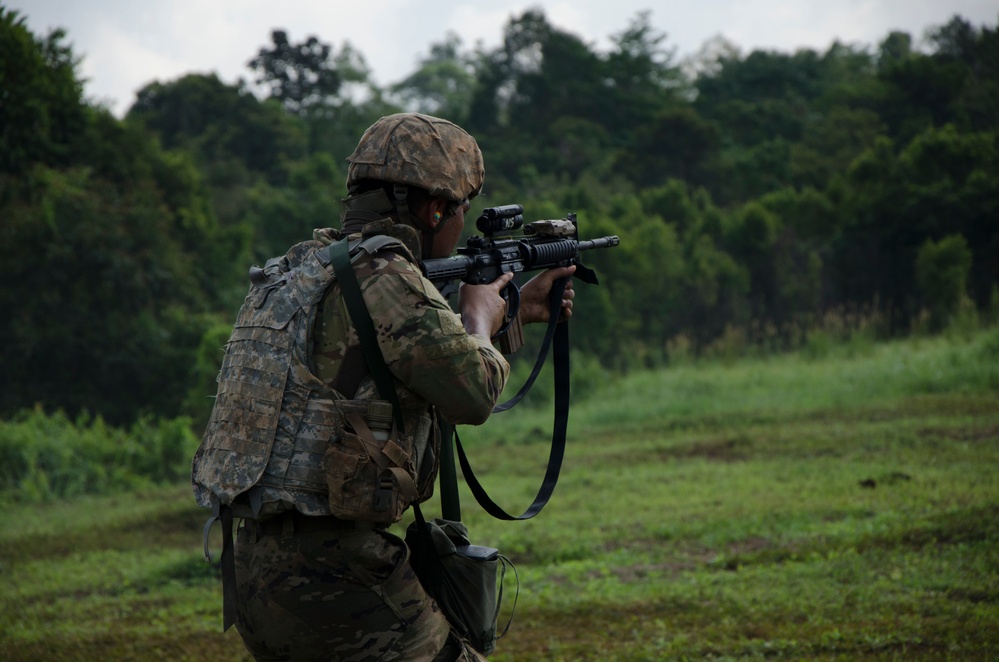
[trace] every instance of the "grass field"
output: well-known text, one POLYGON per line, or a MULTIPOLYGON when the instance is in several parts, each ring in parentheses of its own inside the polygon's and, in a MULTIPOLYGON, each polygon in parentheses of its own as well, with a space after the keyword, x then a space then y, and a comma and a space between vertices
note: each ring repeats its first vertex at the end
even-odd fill
MULTIPOLYGON (((513 625, 492 660, 812 659, 817 660, 999 660, 999 331, 962 338, 940 338, 833 348, 816 356, 783 356, 725 364, 691 364, 604 382, 573 406, 569 447, 561 481, 549 506, 532 521, 507 523, 488 519, 462 487, 464 514, 475 542, 499 547, 519 568, 520 590, 513 625)), ((148 492, 10 508, 0 520, 0 660, 248 660, 236 633, 221 634, 221 594, 217 569, 201 560, 200 532, 206 514, 194 506, 186 485, 148 492)), ((538 488, 548 451, 549 411, 516 409, 462 435, 477 473, 495 500, 511 511, 527 507, 538 488)), ((508 574, 506 606, 512 605, 514 582, 508 574)))

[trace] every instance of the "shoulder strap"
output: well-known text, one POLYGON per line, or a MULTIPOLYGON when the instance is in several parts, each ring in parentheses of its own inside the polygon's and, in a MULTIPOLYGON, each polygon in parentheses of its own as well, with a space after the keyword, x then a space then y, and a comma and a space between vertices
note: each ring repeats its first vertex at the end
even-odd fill
POLYGON ((350 260, 349 241, 344 239, 333 243, 329 247, 330 261, 342 291, 348 312, 357 331, 362 350, 370 372, 378 388, 381 397, 392 404, 395 422, 400 434, 404 432, 403 415, 394 386, 392 375, 389 371, 377 341, 375 329, 350 260))

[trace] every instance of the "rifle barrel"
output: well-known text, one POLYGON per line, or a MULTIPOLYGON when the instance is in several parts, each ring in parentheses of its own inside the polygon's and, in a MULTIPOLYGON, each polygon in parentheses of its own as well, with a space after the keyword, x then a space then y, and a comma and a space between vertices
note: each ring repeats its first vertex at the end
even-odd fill
POLYGON ((592 240, 587 240, 578 242, 578 248, 580 251, 594 249, 607 248, 617 246, 620 244, 620 240, 618 236, 608 236, 592 240))

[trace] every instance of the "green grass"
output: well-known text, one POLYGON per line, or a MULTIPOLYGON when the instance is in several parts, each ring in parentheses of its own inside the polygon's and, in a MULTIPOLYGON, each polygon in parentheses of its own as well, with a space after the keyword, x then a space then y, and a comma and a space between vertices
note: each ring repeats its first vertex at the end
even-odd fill
MULTIPOLYGON (((724 364, 691 364, 589 386, 588 398, 574 403, 564 472, 549 506, 532 521, 508 523, 489 519, 461 485, 464 514, 475 542, 499 547, 519 568, 520 592, 512 630, 500 643, 493 660, 813 659, 818 660, 998 659, 999 640, 999 331, 966 338, 927 339, 823 352, 820 357, 787 356, 724 364)), ((0 520, 0 660, 178 659, 248 659, 235 632, 221 635, 221 598, 217 570, 201 558, 200 529, 206 514, 194 507, 187 487, 10 508, 0 520)), ((495 500, 511 512, 528 506, 540 483, 548 451, 549 410, 524 407, 461 434, 478 475, 495 500)), ((506 606, 512 605, 514 582, 508 574, 506 606)))

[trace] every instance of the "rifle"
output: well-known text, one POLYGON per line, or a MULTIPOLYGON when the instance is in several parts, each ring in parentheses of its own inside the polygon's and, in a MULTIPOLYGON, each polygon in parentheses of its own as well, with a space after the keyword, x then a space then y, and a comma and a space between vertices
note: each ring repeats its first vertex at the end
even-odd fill
MULTIPOLYGON (((541 220, 523 224, 523 206, 514 204, 484 209, 476 222, 476 227, 484 236, 471 236, 455 256, 423 260, 422 265, 423 274, 447 297, 457 290, 457 280, 472 284, 485 284, 493 282, 504 273, 539 270, 572 265, 577 266, 574 276, 586 283, 598 284, 596 272, 580 263, 580 252, 588 250, 613 247, 620 244, 618 235, 583 241, 578 240, 578 224, 574 213, 567 214, 566 218, 557 220, 541 220)), ((504 346, 504 352, 509 353, 522 343, 518 318, 520 299, 520 288, 512 280, 501 293, 508 303, 505 321, 493 339, 499 338, 504 346)))
MULTIPOLYGON (((595 272, 580 262, 580 253, 587 250, 617 246, 621 242, 616 235, 580 242, 576 215, 570 212, 564 219, 537 221, 524 225, 522 205, 507 205, 485 209, 476 221, 476 227, 484 236, 472 236, 452 257, 423 260, 422 272, 447 297, 457 289, 457 279, 472 284, 486 284, 494 281, 504 273, 536 270, 575 265, 574 277, 592 285, 598 282, 595 272)), ((491 500, 475 477, 453 426, 443 432, 446 443, 441 446, 440 466, 442 511, 446 519, 460 520, 455 464, 450 440, 453 435, 464 477, 477 501, 489 514, 501 519, 528 519, 537 514, 548 501, 557 482, 565 446, 569 404, 569 363, 568 332, 566 324, 557 324, 563 284, 556 281, 552 288, 548 329, 533 370, 524 385, 512 399, 493 408, 493 412, 506 411, 519 402, 531 387, 538 375, 550 347, 554 348, 555 415, 551 451, 543 483, 532 505, 521 516, 511 516, 491 500)), ((497 334, 502 352, 511 354, 524 342, 519 318, 520 290, 513 280, 501 291, 508 304, 505 319, 497 334)))

